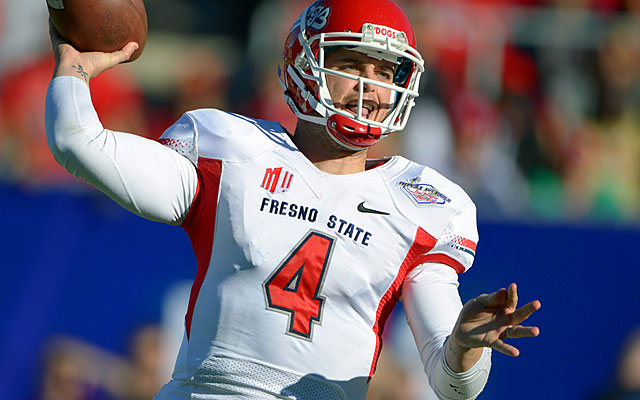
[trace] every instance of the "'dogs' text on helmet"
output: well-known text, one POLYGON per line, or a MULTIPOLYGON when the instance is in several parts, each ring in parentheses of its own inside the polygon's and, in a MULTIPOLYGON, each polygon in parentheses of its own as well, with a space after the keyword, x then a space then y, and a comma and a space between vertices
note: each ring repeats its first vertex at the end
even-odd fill
POLYGON ((306 8, 294 24, 285 43, 282 67, 279 71, 280 81, 284 91, 284 98, 294 113, 301 119, 326 126, 331 138, 345 147, 354 150, 360 150, 375 144, 381 137, 404 128, 418 92, 419 78, 425 67, 422 58, 416 49, 414 32, 406 15, 398 5, 391 0, 318 0, 306 8), (350 50, 361 52, 371 57, 392 62, 396 67, 392 85, 326 68, 324 62, 326 52, 339 47, 344 47, 350 50), (358 115, 335 107, 327 87, 326 74, 350 78, 357 82, 359 88, 358 115), (391 89, 390 107, 386 118, 379 122, 362 117, 363 97, 363 88, 365 84, 391 89))

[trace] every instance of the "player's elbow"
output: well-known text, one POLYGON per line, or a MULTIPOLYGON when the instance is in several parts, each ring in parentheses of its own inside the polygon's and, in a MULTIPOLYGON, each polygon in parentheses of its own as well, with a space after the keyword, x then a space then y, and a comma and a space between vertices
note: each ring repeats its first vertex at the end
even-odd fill
POLYGON ((92 139, 96 139, 100 136, 100 132, 104 130, 102 127, 86 128, 74 124, 54 123, 47 122, 46 130, 48 146, 55 160, 70 173, 77 176, 79 167, 85 163, 90 162, 92 151, 90 150, 92 139))
POLYGON ((75 139, 73 133, 68 132, 67 129, 58 127, 52 128, 47 127, 47 143, 52 154, 57 162, 66 168, 71 159, 76 159, 80 150, 80 146, 75 139))

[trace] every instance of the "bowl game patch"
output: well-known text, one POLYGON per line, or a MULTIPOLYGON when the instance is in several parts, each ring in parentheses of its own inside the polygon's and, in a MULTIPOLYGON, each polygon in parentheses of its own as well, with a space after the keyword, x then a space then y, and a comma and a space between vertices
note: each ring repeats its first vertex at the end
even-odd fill
POLYGON ((401 181, 396 184, 401 187, 402 191, 412 200, 414 204, 418 206, 435 205, 441 205, 449 202, 452 200, 449 198, 432 185, 424 183, 420 183, 420 178, 416 177, 408 181, 401 181))

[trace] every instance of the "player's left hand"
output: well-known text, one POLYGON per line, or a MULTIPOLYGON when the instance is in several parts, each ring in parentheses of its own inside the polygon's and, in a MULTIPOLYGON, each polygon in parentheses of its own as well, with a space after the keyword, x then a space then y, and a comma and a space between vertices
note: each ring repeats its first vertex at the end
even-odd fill
POLYGON ((541 308, 541 303, 536 299, 517 309, 518 297, 516 284, 512 283, 508 289, 502 289, 490 294, 483 294, 467 302, 461 311, 451 336, 454 344, 462 349, 467 349, 485 347, 490 347, 500 352, 516 358, 520 353, 518 349, 504 340, 538 336, 540 332, 539 328, 534 326, 525 326, 519 325, 534 312, 541 308))

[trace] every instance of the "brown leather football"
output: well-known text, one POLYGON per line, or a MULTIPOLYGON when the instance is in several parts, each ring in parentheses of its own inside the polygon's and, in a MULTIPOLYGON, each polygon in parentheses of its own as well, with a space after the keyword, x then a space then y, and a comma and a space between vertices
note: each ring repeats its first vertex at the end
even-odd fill
POLYGON ((147 16, 143 0, 47 0, 49 13, 53 24, 62 37, 80 51, 92 51, 111 52, 119 50, 130 41, 138 42, 139 47, 134 53, 129 61, 133 61, 139 57, 142 52, 146 42, 147 32, 147 16))

